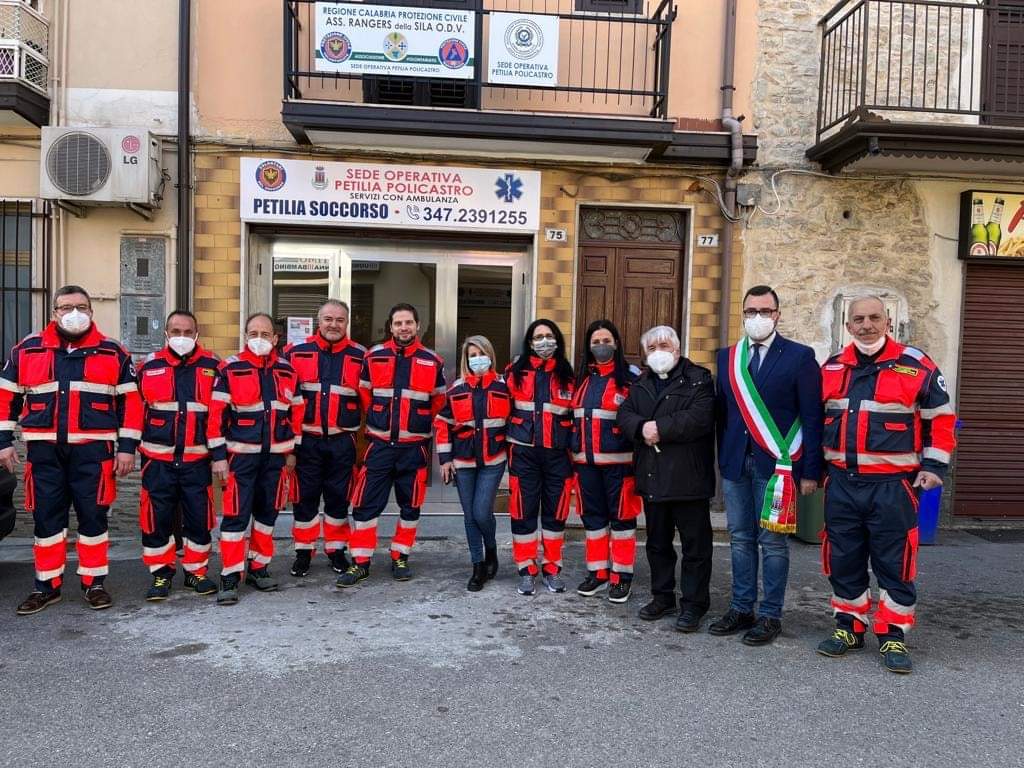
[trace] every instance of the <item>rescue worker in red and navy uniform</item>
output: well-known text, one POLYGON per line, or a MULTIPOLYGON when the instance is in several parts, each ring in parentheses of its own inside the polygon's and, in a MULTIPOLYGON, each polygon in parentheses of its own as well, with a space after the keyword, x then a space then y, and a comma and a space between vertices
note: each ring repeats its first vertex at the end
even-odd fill
POLYGON ((413 575, 407 559, 414 545, 421 506, 425 497, 429 458, 429 444, 434 418, 442 408, 445 398, 445 382, 442 357, 421 344, 418 335, 420 329, 418 312, 411 304, 401 303, 390 308, 387 325, 389 340, 370 349, 365 356, 360 377, 359 392, 362 407, 366 415, 366 432, 369 444, 355 479, 351 500, 353 506, 350 545, 353 563, 336 581, 339 588, 351 587, 368 577, 371 559, 376 548, 378 522, 393 486, 400 513, 390 547, 392 574, 395 580, 406 581, 413 575))
POLYGON ((16 608, 19 615, 31 615, 60 600, 65 561, 69 509, 73 503, 78 521, 77 568, 85 601, 94 610, 109 608, 113 601, 103 585, 108 571, 108 511, 116 496, 115 476, 122 477, 134 468, 134 454, 141 436, 142 407, 131 357, 119 343, 101 334, 93 322, 90 296, 83 288, 71 285, 58 289, 54 296, 52 322, 40 333, 29 336, 13 348, 0 376, 0 464, 12 472, 17 461, 13 444, 15 426, 19 423, 27 454, 24 477, 26 510, 34 515, 35 590, 16 608))
POLYGON ((143 547, 143 561, 152 574, 152 583, 146 595, 148 601, 156 602, 168 599, 176 566, 176 547, 173 529, 176 510, 182 510, 184 585, 199 595, 214 594, 218 587, 207 575, 211 543, 211 529, 216 526, 210 457, 207 441, 207 423, 219 358, 198 345, 198 328, 195 316, 187 310, 174 310, 165 321, 166 346, 148 356, 139 370, 139 384, 145 408, 140 452, 143 457, 139 515, 143 547))
POLYGON ((435 421, 438 456, 444 483, 455 482, 464 515, 465 528, 473 569, 466 589, 472 592, 481 591, 486 581, 495 578, 498 568, 494 503, 499 485, 507 467, 506 434, 511 405, 510 394, 504 380, 496 371, 494 346, 484 335, 472 335, 463 342, 460 358, 460 376, 447 391, 445 404, 435 421))
POLYGON ((634 568, 637 518, 642 510, 642 502, 635 490, 632 443, 616 424, 619 407, 625 400, 630 386, 639 378, 640 371, 625 361, 619 331, 610 320, 596 320, 587 328, 584 338, 585 357, 577 378, 573 402, 574 426, 571 449, 574 466, 577 509, 586 531, 585 557, 588 576, 577 588, 577 594, 591 597, 608 587, 610 603, 623 603, 628 600, 634 568))
POLYGON ((365 348, 347 337, 349 314, 348 304, 331 298, 319 308, 317 332, 304 343, 291 346, 284 354, 298 375, 300 391, 305 403, 302 425, 303 440, 296 448, 296 471, 299 489, 299 500, 294 506, 293 534, 296 556, 290 572, 295 576, 303 576, 308 573, 317 542, 321 535, 320 502, 324 501, 323 535, 325 551, 335 572, 341 574, 350 566, 345 553, 349 543, 348 499, 351 479, 356 459, 356 436, 361 420, 358 386, 365 348))
POLYGON ((298 499, 293 449, 300 442, 304 401, 299 391, 297 377, 291 364, 279 357, 275 348, 278 341, 272 318, 261 312, 248 317, 245 326, 246 348, 221 364, 212 397, 207 441, 213 457, 213 474, 224 483, 220 544, 222 575, 216 602, 225 605, 237 603, 240 574, 246 569, 245 583, 261 591, 275 591, 279 584, 271 575, 268 567, 274 553, 273 532, 278 513, 287 503, 298 499))
POLYGON ((527 327, 521 355, 508 367, 505 378, 514 402, 508 425, 510 513, 513 542, 513 558, 520 575, 517 591, 523 595, 534 595, 536 578, 539 572, 548 590, 557 593, 565 592, 565 583, 561 575, 564 532, 570 506, 573 478, 569 447, 573 424, 571 411, 575 384, 572 367, 566 358, 564 337, 556 324, 549 320, 537 319, 527 327))
POLYGON ((888 322, 885 306, 879 297, 862 297, 850 304, 846 326, 854 341, 827 361, 822 369, 825 422, 822 448, 828 465, 825 490, 825 529, 823 533, 822 564, 833 590, 831 603, 837 626, 832 635, 817 647, 820 654, 835 657, 863 647, 872 605, 868 568, 869 561, 879 587, 878 603, 870 626, 877 637, 886 668, 896 673, 910 673, 912 666, 904 635, 915 624, 918 492, 941 487, 955 444, 955 417, 940 370, 922 351, 901 344, 885 334, 888 322))

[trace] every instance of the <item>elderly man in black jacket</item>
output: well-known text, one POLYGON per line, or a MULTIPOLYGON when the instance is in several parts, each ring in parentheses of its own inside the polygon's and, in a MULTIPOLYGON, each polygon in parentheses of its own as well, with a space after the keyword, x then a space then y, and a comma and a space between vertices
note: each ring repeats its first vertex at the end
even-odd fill
POLYGON ((636 447, 634 454, 637 492, 643 497, 647 528, 646 551, 651 571, 653 599, 638 612, 641 619, 656 620, 675 611, 675 530, 679 531, 682 549, 679 613, 675 626, 681 632, 696 632, 710 604, 709 586, 712 562, 712 532, 710 520, 710 501, 715 489, 714 450, 714 388, 710 371, 693 363, 681 355, 679 337, 671 327, 657 326, 645 332, 640 340, 648 370, 632 388, 617 414, 617 422, 623 433, 631 437, 636 447))

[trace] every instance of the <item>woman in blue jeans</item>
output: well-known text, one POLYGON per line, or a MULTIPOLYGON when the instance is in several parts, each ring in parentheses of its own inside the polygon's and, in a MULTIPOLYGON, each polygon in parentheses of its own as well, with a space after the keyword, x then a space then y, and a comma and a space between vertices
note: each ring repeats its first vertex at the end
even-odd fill
POLYGON ((493 506, 498 486, 506 468, 506 427, 511 408, 510 393, 504 381, 496 372, 493 346, 485 336, 469 336, 463 344, 460 359, 460 376, 447 391, 445 404, 435 420, 437 447, 444 483, 455 481, 464 514, 465 527, 473 568, 467 587, 469 591, 478 591, 497 573, 496 528, 493 506))

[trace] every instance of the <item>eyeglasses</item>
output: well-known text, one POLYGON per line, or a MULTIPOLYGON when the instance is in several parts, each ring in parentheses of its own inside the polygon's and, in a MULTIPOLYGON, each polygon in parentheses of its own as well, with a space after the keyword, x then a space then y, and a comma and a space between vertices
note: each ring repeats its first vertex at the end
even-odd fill
POLYGON ((534 335, 531 340, 537 342, 547 340, 555 340, 555 335, 548 333, 550 334, 538 335, 534 335))
POLYGON ((742 311, 745 318, 753 318, 758 315, 763 318, 770 318, 778 311, 777 308, 765 308, 757 309, 749 308, 742 311))
POLYGON ((88 304, 66 305, 62 304, 55 307, 56 312, 61 315, 67 314, 77 309, 79 311, 84 313, 89 311, 91 309, 88 304))

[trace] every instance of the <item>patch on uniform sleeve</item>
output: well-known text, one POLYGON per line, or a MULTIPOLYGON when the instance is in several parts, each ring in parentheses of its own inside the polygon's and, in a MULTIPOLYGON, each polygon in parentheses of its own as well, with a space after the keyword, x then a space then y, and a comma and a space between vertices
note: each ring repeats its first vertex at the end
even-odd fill
POLYGON ((920 369, 914 367, 899 365, 893 365, 891 370, 900 374, 916 377, 919 373, 920 369))
POLYGON ((216 376, 216 371, 211 368, 202 368, 201 370, 203 375, 210 377, 216 376))
POLYGON ((947 392, 947 387, 945 379, 943 375, 939 375, 936 379, 936 383, 943 392, 947 392))

